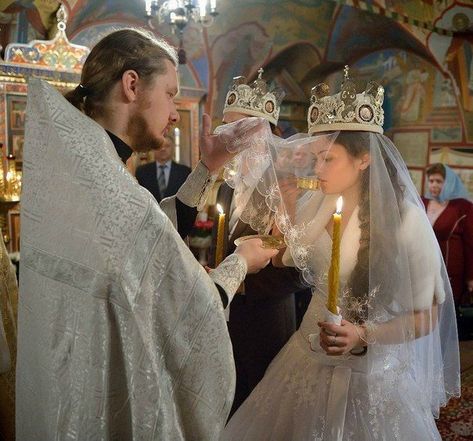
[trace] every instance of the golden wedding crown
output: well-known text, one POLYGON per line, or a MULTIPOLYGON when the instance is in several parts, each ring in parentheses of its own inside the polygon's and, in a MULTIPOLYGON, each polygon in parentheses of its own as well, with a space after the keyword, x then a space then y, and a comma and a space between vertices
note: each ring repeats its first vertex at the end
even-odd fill
POLYGON ((230 112, 234 112, 243 113, 247 115, 265 118, 276 126, 279 117, 280 105, 284 96, 284 90, 277 88, 271 90, 267 83, 262 78, 263 70, 261 67, 258 71, 258 77, 254 82, 249 85, 246 84, 246 78, 242 76, 233 78, 233 82, 227 94, 223 113, 230 112))
POLYGON ((383 134, 384 111, 382 107, 384 96, 384 87, 373 81, 369 82, 364 93, 357 93, 355 85, 349 78, 349 66, 344 67, 344 78, 340 92, 334 95, 329 95, 330 89, 326 83, 319 84, 312 88, 311 104, 308 113, 308 134, 329 131, 368 131, 383 134))

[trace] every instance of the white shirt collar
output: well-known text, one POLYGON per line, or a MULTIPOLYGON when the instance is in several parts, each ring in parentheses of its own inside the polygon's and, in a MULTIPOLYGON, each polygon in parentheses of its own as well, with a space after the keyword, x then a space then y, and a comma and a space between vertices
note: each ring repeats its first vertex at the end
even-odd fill
POLYGON ((164 168, 170 168, 171 166, 172 160, 168 160, 168 161, 164 163, 165 164, 158 162, 160 161, 156 161, 157 167, 164 166, 166 167, 164 168))

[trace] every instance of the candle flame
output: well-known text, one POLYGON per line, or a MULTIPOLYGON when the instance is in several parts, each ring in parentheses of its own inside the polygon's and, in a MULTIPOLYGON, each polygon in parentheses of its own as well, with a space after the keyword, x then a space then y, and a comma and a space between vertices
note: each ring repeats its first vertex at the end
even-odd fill
POLYGON ((224 211, 221 205, 219 204, 217 204, 217 209, 220 214, 223 214, 224 212, 224 211))
POLYGON ((341 196, 337 199, 336 206, 336 212, 337 214, 341 214, 343 205, 343 197, 341 196))

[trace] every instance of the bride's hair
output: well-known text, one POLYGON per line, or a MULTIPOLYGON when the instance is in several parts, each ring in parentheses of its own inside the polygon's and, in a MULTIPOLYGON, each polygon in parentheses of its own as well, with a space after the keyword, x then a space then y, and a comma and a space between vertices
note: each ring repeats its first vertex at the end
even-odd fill
MULTIPOLYGON (((348 281, 348 288, 350 292, 350 296, 358 300, 363 307, 361 310, 343 312, 353 317, 346 317, 356 322, 364 322, 368 316, 367 303, 370 286, 370 266, 380 265, 374 273, 379 276, 386 271, 393 272, 396 267, 391 251, 390 241, 396 237, 395 231, 387 235, 385 231, 374 231, 370 221, 370 166, 360 174, 360 196, 358 216, 360 231, 360 245, 357 255, 357 261, 348 281), (370 239, 376 238, 376 249, 371 249, 372 262, 370 262, 370 239)), ((370 136, 376 136, 366 132, 342 131, 337 136, 336 143, 342 145, 351 157, 358 158, 365 154, 370 152, 370 136)), ((403 192, 396 169, 390 159, 382 151, 381 153, 397 199, 398 203, 403 199, 403 192)), ((381 295, 389 295, 390 287, 384 286, 381 295)), ((371 285, 376 287, 376 281, 372 280, 371 285)), ((393 280, 392 275, 384 280, 393 280)))

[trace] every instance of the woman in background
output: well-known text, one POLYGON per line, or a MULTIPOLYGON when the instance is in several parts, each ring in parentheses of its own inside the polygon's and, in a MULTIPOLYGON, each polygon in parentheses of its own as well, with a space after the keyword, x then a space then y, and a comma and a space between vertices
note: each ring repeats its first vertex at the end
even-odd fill
POLYGON ((436 163, 427 168, 428 189, 423 200, 430 221, 440 246, 452 288, 455 303, 457 307, 468 299, 462 298, 467 291, 473 296, 473 205, 470 201, 468 193, 458 176, 446 165, 436 163))

